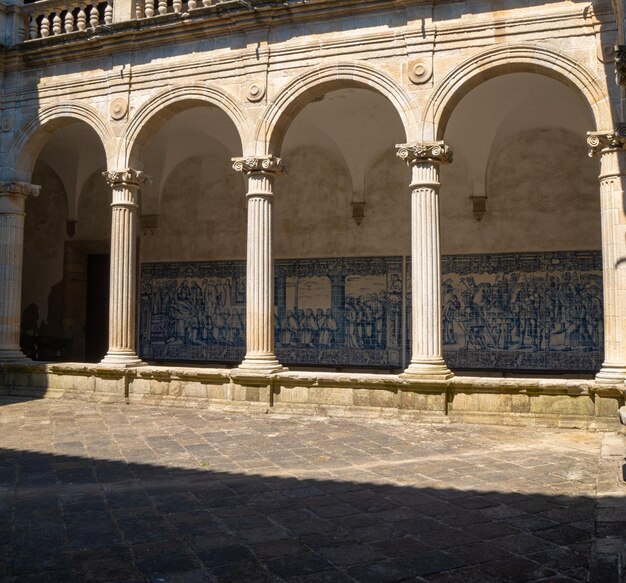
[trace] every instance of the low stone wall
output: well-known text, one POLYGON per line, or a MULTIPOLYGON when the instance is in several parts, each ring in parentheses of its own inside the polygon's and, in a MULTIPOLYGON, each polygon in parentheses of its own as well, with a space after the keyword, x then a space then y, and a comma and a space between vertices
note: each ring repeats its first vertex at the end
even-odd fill
POLYGON ((289 371, 272 375, 250 375, 234 369, 166 367, 150 366, 128 369, 98 365, 65 363, 60 364, 25 363, 0 365, 0 394, 22 398, 58 398, 195 407, 209 407, 272 414, 296 414, 413 420, 442 423, 461 422, 599 429, 614 429, 619 423, 618 409, 625 403, 626 387, 600 384, 592 380, 473 377, 455 377, 447 381, 423 381, 407 380, 394 375, 289 371))

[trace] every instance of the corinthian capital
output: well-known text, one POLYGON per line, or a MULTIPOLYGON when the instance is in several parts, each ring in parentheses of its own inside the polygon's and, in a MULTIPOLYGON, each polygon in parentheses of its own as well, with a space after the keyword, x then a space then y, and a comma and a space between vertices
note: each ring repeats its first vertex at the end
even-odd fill
POLYGON ((13 181, 0 181, 0 195, 9 195, 38 196, 41 190, 41 186, 25 182, 13 181))
POLYGON ((283 167, 281 161, 281 159, 271 155, 265 156, 232 158, 233 165, 233 169, 238 172, 243 172, 247 174, 255 172, 277 173, 282 171, 283 167))
POLYGON ((109 186, 112 188, 121 186, 138 188, 145 185, 150 185, 152 181, 150 177, 143 172, 129 168, 118 171, 107 171, 102 173, 109 186))
POLYGON ((436 142, 431 142, 404 144, 400 144, 396 145, 397 151, 397 156, 403 160, 409 165, 418 162, 428 161, 446 164, 452 162, 452 152, 450 148, 441 141, 436 142))
POLYGON ((623 149, 626 144, 626 124, 617 124, 615 129, 587 133, 587 143, 589 147, 589 156, 592 157, 607 149, 623 149))

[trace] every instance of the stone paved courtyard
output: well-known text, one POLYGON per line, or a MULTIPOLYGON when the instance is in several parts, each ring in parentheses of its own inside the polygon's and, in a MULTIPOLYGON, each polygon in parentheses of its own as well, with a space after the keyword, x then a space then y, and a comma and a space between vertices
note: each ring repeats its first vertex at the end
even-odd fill
POLYGON ((435 425, 297 417, 253 416, 198 409, 156 408, 50 400, 16 401, 0 400, 0 581, 50 581, 153 582, 384 582, 406 581, 444 583, 619 581, 618 562, 626 520, 622 471, 624 444, 623 435, 561 430, 460 425, 435 425))

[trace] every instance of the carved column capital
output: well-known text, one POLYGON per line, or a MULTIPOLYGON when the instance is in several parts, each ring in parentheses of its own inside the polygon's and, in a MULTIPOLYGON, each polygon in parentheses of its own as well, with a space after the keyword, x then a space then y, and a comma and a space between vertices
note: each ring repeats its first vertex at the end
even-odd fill
POLYGON ((626 86, 626 45, 615 45, 615 63, 616 83, 619 85, 626 86))
POLYGON ((428 161, 436 163, 445 164, 452 162, 452 151, 443 141, 436 142, 426 142, 422 143, 396 144, 397 151, 396 153, 398 157, 406 162, 409 166, 416 163, 428 161))
POLYGON ((139 188, 145 185, 150 185, 152 181, 151 177, 142 172, 131 168, 117 171, 106 171, 102 173, 110 188, 121 187, 139 188))
POLYGON ((589 147, 589 156, 592 157, 599 154, 604 150, 619 150, 624 148, 626 144, 626 124, 616 124, 615 129, 587 133, 587 143, 589 147))
POLYGON ((8 195, 37 196, 40 194, 41 186, 25 182, 13 181, 0 181, 0 195, 8 195))
POLYGON ((233 169, 238 172, 244 172, 245 174, 249 174, 257 172, 272 173, 279 173, 284 169, 280 158, 270 155, 265 156, 256 156, 232 158, 233 165, 233 169))

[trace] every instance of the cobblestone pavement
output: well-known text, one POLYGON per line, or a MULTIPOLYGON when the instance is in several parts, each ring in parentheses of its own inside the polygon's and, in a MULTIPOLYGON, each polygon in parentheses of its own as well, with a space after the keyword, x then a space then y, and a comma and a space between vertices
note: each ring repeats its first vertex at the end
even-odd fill
POLYGON ((47 400, 21 401, 0 401, 0 581, 197 582, 385 582, 405 581, 447 583, 619 581, 617 562, 626 523, 625 489, 621 483, 624 443, 623 435, 562 430, 425 424, 245 415, 194 409, 158 408, 47 400))

